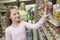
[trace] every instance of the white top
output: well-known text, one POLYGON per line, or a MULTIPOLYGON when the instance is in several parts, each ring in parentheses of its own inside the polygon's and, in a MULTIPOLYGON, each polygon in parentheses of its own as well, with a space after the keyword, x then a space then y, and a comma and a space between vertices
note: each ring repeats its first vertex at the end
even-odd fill
POLYGON ((11 26, 7 27, 5 32, 6 34, 6 40, 26 40, 26 37, 25 28, 37 29, 38 28, 41 26, 42 26, 46 19, 45 18, 47 17, 43 17, 39 20, 40 21, 35 24, 31 24, 26 22, 21 22, 19 26, 15 28, 16 27, 11 26))

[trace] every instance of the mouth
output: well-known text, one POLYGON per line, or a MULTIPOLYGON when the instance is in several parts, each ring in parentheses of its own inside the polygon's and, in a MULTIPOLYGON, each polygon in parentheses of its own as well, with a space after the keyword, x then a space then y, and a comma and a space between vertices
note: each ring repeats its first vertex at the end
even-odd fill
POLYGON ((20 17, 16 17, 15 19, 20 19, 20 17))

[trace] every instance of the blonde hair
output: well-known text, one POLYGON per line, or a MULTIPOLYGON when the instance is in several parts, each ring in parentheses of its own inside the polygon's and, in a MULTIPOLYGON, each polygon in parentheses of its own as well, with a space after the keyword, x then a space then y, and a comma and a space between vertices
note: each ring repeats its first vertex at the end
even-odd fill
POLYGON ((16 7, 12 6, 8 8, 7 8, 6 12, 7 10, 6 14, 7 12, 6 16, 6 20, 7 26, 10 26, 12 24, 12 20, 10 18, 9 19, 10 15, 12 9, 18 9, 16 7))

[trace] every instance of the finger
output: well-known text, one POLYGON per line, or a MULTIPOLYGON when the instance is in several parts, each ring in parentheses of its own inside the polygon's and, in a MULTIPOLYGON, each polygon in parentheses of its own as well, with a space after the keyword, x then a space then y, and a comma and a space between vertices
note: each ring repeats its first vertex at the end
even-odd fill
POLYGON ((51 15, 52 14, 48 14, 47 17, 51 15))
POLYGON ((45 7, 44 15, 46 15, 47 7, 45 7))

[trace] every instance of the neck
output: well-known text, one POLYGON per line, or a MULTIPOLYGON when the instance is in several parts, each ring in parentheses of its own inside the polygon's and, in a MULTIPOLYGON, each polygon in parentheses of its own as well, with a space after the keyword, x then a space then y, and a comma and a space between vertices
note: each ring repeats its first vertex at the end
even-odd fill
POLYGON ((22 8, 20 9, 25 11, 25 8, 22 8))
POLYGON ((11 25, 14 27, 17 27, 18 26, 20 22, 15 22, 13 21, 11 25))

